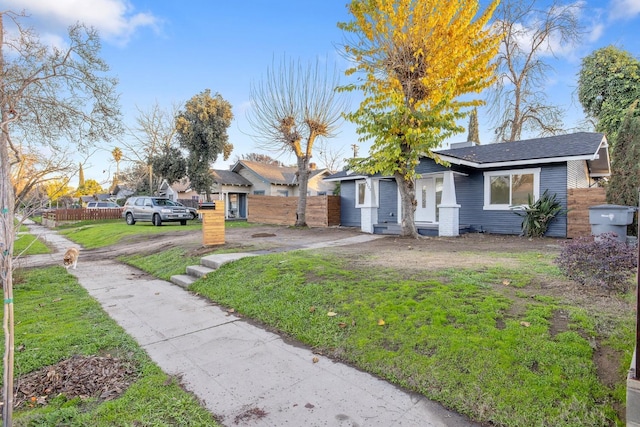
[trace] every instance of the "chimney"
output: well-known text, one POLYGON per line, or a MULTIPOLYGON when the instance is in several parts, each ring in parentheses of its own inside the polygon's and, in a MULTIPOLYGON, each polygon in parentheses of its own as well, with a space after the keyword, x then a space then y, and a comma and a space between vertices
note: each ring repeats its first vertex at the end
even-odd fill
POLYGON ((312 170, 316 170, 317 166, 315 162, 311 162, 310 164, 309 162, 309 169, 312 170))

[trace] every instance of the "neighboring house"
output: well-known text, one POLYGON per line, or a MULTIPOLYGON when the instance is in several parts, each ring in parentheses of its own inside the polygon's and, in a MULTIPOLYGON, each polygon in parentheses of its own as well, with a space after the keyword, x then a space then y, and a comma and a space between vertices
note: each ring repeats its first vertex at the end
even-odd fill
POLYGON ((158 195, 162 197, 165 197, 173 201, 177 202, 178 200, 178 192, 172 188, 172 187, 165 178, 160 185, 158 191, 158 195))
MULTIPOLYGON (((286 167, 244 160, 239 160, 231 169, 231 171, 240 175, 250 182, 252 185, 251 193, 257 195, 293 197, 299 196, 299 187, 297 177, 297 167, 286 167)), ((331 194, 335 187, 335 183, 323 180, 332 174, 328 169, 317 169, 315 163, 310 163, 310 174, 307 191, 307 196, 331 194)))
POLYGON ((247 219, 247 194, 251 194, 252 183, 239 174, 228 170, 212 170, 215 184, 212 193, 216 195, 218 200, 224 200, 226 209, 225 218, 230 219, 236 218, 239 219, 247 219))
POLYGON ((112 193, 115 200, 127 199, 130 196, 134 194, 134 191, 130 189, 125 188, 119 185, 116 185, 113 190, 112 193))
MULTIPOLYGON (((468 143, 454 144, 448 150, 439 150, 434 153, 449 166, 439 164, 430 158, 422 158, 416 170, 420 177, 416 179, 416 205, 415 220, 419 233, 427 235, 456 236, 461 232, 471 231, 501 234, 520 234, 522 218, 512 211, 527 202, 529 193, 536 199, 546 190, 557 196, 566 209, 568 188, 587 188, 596 184, 598 180, 611 175, 607 141, 602 133, 579 132, 572 134, 486 145, 477 145, 468 143)), ((367 233, 400 234, 400 195, 393 177, 375 175, 367 176, 344 171, 326 178, 327 181, 340 182, 341 206, 341 226, 357 226, 367 233)), ((567 217, 559 216, 550 226, 546 236, 567 237, 567 217)))
MULTIPOLYGON (((244 160, 240 160, 228 170, 211 170, 214 181, 211 191, 214 200, 224 200, 226 209, 225 218, 230 219, 246 219, 248 212, 248 194, 288 197, 297 197, 299 193, 299 188, 296 176, 297 168, 293 167, 286 167, 244 160)), ((332 174, 328 169, 317 169, 312 162, 307 195, 325 195, 333 193, 337 183, 323 180, 332 174)), ((176 193, 178 199, 196 198, 204 201, 204 195, 200 195, 191 189, 188 179, 186 178, 170 186, 176 193)))

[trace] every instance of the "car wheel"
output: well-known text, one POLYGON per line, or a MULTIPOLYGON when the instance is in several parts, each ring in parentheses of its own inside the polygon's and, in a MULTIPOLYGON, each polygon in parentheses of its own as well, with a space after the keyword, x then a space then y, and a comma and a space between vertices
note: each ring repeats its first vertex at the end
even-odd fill
POLYGON ((152 222, 154 226, 160 226, 162 225, 162 221, 159 214, 154 214, 153 216, 153 220, 152 222))
POLYGON ((129 225, 134 225, 136 221, 135 220, 132 214, 133 213, 127 213, 126 216, 126 223, 129 225))
POLYGON ((191 212, 191 220, 195 220, 197 217, 197 213, 193 212, 191 212))
POLYGON ((187 220, 180 220, 180 223, 182 226, 187 225, 187 220))

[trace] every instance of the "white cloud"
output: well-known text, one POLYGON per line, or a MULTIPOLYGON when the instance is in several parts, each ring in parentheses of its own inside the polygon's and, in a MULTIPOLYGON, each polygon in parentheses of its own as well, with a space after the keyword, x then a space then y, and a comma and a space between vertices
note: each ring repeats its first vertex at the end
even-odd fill
POLYGON ((640 14, 640 0, 611 0, 610 6, 609 8, 610 12, 609 17, 610 20, 629 20, 634 18, 640 14))
POLYGON ((160 20, 151 13, 135 12, 130 2, 126 0, 57 0, 53 1, 31 0, 3 0, 5 10, 9 9, 17 12, 24 11, 32 17, 38 23, 38 27, 44 27, 47 31, 54 32, 79 22, 95 28, 99 31, 101 38, 120 44, 126 44, 131 36, 140 28, 147 27, 157 29, 160 20))

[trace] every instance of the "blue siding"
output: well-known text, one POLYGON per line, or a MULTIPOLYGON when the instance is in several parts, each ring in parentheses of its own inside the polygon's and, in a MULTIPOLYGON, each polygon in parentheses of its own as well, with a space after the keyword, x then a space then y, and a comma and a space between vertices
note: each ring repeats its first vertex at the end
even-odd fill
MULTIPOLYGON (((519 235, 521 231, 522 218, 511 211, 484 210, 484 172, 502 169, 478 170, 456 165, 447 168, 436 163, 431 159, 424 158, 416 168, 417 173, 424 174, 451 170, 462 173, 454 175, 456 190, 457 203, 461 205, 459 221, 460 225, 469 227, 473 231, 481 231, 489 233, 519 235)), ((540 195, 548 188, 550 194, 556 194, 565 209, 567 205, 567 163, 531 165, 522 169, 540 167, 540 195)), ((398 194, 396 185, 394 180, 381 180, 379 190, 378 223, 397 223, 398 194)), ((341 226, 360 226, 360 210, 355 207, 355 181, 341 181, 341 226)), ((555 237, 566 237, 567 227, 567 217, 563 215, 555 219, 549 227, 546 236, 555 237)), ((515 168, 503 168, 503 170, 511 170, 515 168)))
POLYGON ((342 181, 340 185, 340 213, 341 219, 340 221, 342 226, 355 227, 360 227, 361 221, 360 209, 355 207, 356 202, 355 197, 355 181, 342 181))
POLYGON ((444 172, 450 170, 450 168, 444 166, 436 163, 434 160, 427 158, 422 158, 420 162, 416 167, 416 174, 422 174, 438 172, 444 172))
MULTIPOLYGON (((522 233, 521 224, 523 218, 511 211, 483 210, 484 200, 484 170, 480 171, 468 169, 457 169, 469 175, 455 177, 457 203, 461 205, 460 214, 460 224, 469 226, 474 230, 497 234, 507 234, 518 235, 522 233)), ((566 209, 567 201, 567 190, 566 186, 567 172, 566 163, 557 164, 537 165, 530 167, 540 167, 540 195, 547 188, 551 194, 555 194, 566 209)), ((561 216, 554 219, 545 236, 554 237, 566 237, 567 223, 566 216, 561 216)), ((512 170, 512 167, 505 170, 512 170)))
POLYGON ((387 179, 379 181, 379 196, 378 223, 398 223, 398 191, 395 179, 385 180, 387 179))

